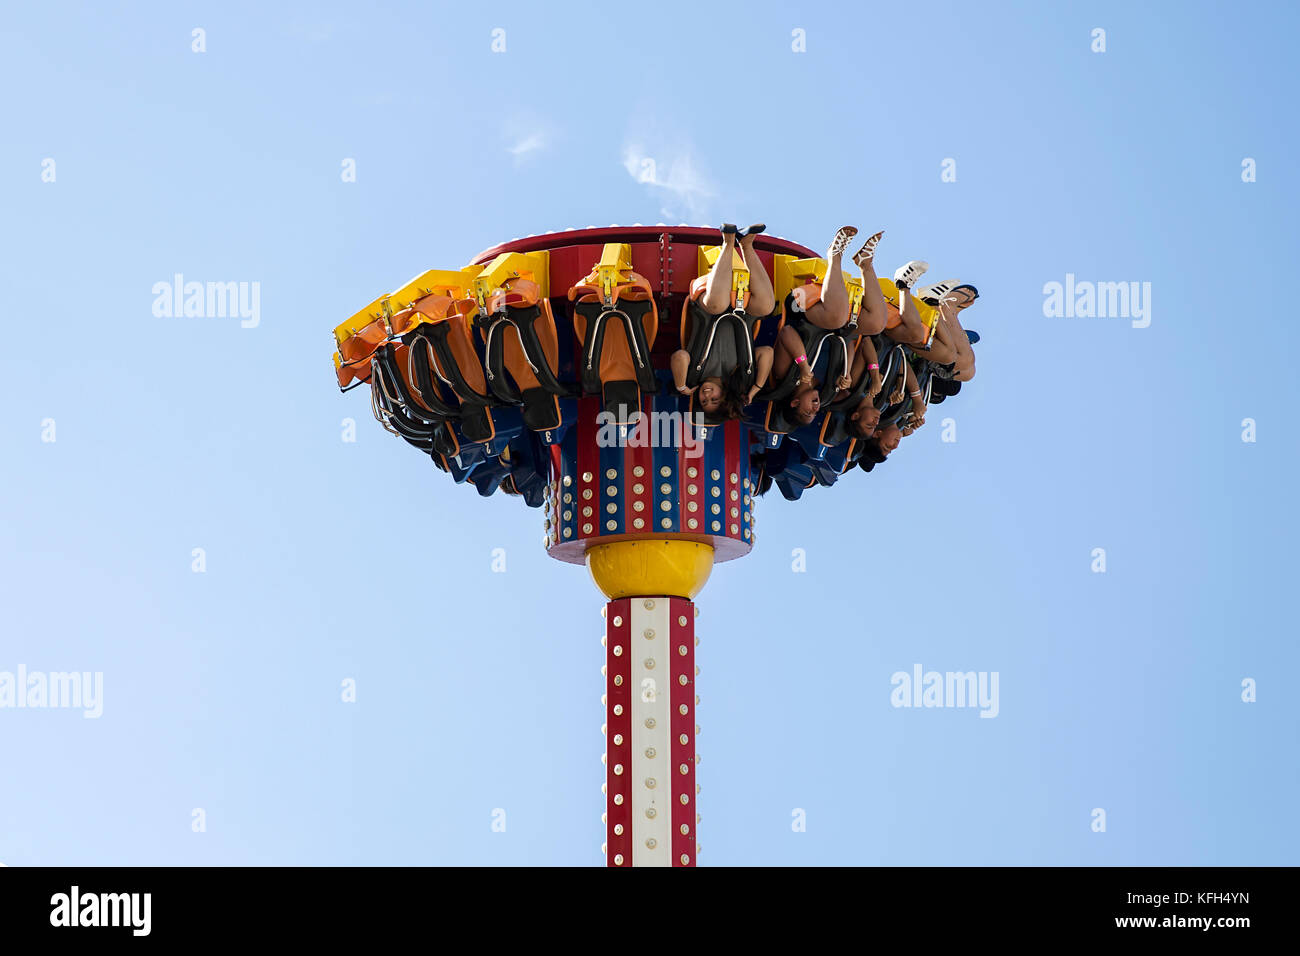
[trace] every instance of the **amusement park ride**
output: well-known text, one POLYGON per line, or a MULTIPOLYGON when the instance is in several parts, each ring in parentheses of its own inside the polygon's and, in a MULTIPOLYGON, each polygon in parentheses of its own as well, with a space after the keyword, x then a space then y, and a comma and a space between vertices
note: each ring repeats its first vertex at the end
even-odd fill
MULTIPOLYGON (((698 330, 685 306, 693 281, 705 274, 722 249, 716 228, 639 226, 573 230, 523 238, 486 250, 463 269, 429 271, 367 306, 335 329, 335 369, 341 389, 369 384, 373 412, 384 428, 432 457, 435 467, 486 496, 501 491, 543 510, 546 548, 552 558, 586 566, 605 597, 606 862, 610 866, 695 866, 697 847, 695 598, 716 563, 745 556, 755 544, 754 498, 775 485, 788 500, 817 485, 829 486, 858 462, 862 444, 845 431, 843 403, 829 401, 848 355, 835 334, 809 359, 830 389, 813 424, 801 426, 780 414, 795 380, 770 381, 738 419, 710 418, 674 388, 668 361, 698 330)), ((773 316, 744 325, 750 348, 773 343, 783 323, 798 321, 789 304, 795 288, 824 280, 828 263, 803 245, 760 235, 753 246, 770 275, 779 308, 773 316)), ((907 356, 887 341, 878 354, 885 385, 875 402, 886 425, 909 414, 911 399, 889 404, 907 356)), ((733 311, 742 319, 750 275, 738 254, 733 262, 733 311)), ((862 302, 862 280, 846 276, 854 321, 862 302)), ((929 378, 922 368, 917 377, 929 398, 929 378)))

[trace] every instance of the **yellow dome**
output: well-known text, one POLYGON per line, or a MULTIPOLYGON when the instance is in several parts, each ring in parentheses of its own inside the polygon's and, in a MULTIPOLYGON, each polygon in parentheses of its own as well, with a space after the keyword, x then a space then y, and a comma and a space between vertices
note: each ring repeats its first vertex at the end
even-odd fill
POLYGON ((713 565, 714 551, 709 544, 664 537, 595 545, 586 551, 585 561, 595 583, 608 599, 645 596, 669 596, 693 599, 707 582, 713 565))

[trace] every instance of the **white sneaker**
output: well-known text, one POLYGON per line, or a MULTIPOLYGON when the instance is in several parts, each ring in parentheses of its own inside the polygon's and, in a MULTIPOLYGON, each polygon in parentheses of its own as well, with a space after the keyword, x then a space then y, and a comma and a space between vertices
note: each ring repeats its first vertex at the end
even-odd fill
POLYGON ((896 285, 902 285, 910 288, 929 269, 929 264, 918 259, 907 263, 896 271, 893 278, 896 285))
POLYGON ((915 295, 920 298, 926 298, 941 299, 952 291, 961 282, 956 279, 947 279, 922 287, 913 290, 915 295))

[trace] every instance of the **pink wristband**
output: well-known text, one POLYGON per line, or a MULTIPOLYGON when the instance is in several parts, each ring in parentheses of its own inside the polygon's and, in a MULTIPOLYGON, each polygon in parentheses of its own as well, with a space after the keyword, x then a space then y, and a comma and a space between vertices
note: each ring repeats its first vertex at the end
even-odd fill
POLYGON ((806 354, 800 356, 795 359, 795 363, 798 364, 803 363, 807 361, 807 357, 806 354))
POLYGON ((867 366, 869 371, 879 371, 879 364, 872 363, 867 366))

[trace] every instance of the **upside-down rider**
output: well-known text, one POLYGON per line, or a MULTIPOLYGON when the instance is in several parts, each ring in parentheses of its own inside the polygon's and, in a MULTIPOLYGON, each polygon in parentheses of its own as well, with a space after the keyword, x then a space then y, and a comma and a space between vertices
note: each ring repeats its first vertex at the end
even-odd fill
POLYGON ((753 247, 754 239, 766 229, 765 224, 755 224, 740 232, 735 224, 722 224, 722 250, 707 275, 693 281, 687 308, 701 333, 696 355, 684 347, 671 356, 670 366, 677 391, 686 396, 694 394, 702 411, 728 419, 740 419, 744 408, 767 382, 773 363, 773 348, 752 346, 752 322, 773 315, 776 305, 772 282, 753 247), (733 289, 733 259, 737 245, 749 274, 748 297, 738 302, 733 289), (738 319, 742 332, 740 338, 719 327, 722 317, 738 319))

